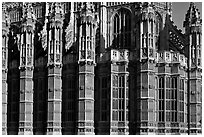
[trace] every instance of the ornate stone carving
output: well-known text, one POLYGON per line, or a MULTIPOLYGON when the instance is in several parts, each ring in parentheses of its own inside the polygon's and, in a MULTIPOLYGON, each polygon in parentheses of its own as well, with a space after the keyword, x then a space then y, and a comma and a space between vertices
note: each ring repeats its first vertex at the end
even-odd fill
POLYGON ((44 25, 42 32, 41 30, 41 36, 40 34, 41 37, 42 47, 45 51, 47 47, 47 36, 46 25, 46 21, 45 23, 45 27, 44 25))
POLYGON ((65 44, 65 49, 66 51, 70 49, 70 48, 73 44, 73 26, 72 22, 70 22, 66 30, 65 29, 66 34, 65 39, 66 43, 65 44))

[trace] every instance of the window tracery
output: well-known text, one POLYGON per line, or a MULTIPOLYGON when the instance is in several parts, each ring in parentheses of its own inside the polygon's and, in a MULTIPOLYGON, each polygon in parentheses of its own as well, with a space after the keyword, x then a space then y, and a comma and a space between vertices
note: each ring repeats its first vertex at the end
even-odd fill
POLYGON ((113 19, 113 46, 116 48, 128 48, 130 47, 131 39, 131 15, 129 11, 125 9, 120 9, 118 13, 116 13, 113 19))

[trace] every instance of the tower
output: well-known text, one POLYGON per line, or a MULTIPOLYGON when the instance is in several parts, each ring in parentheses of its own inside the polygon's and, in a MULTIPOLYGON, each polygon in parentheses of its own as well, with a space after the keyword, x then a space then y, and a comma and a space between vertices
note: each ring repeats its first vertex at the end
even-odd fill
POLYGON ((189 80, 188 87, 188 125, 189 123, 188 129, 188 133, 191 134, 200 134, 202 131, 201 120, 202 122, 202 86, 201 71, 202 73, 201 55, 201 51, 202 45, 201 41, 202 37, 202 22, 200 16, 200 14, 194 3, 190 3, 190 6, 185 17, 184 25, 185 29, 185 34, 189 43, 188 49, 185 51, 187 51, 188 59, 188 82, 189 80))
POLYGON ((88 135, 94 134, 94 77, 95 55, 95 30, 96 28, 95 11, 93 3, 89 2, 82 2, 84 3, 79 3, 78 16, 77 22, 78 34, 78 97, 77 95, 78 100, 77 105, 78 110, 77 117, 77 134, 81 134, 83 135, 90 134, 88 135))
POLYGON ((36 20, 32 10, 32 3, 26 3, 22 6, 24 6, 22 22, 21 30, 20 35, 20 67, 19 65, 20 73, 20 94, 19 115, 19 130, 18 134, 20 135, 25 134, 33 134, 33 71, 34 65, 33 67, 34 57, 34 38, 35 24, 35 20, 36 20))
POLYGON ((137 72, 136 83, 137 85, 136 100, 135 104, 137 104, 134 111, 137 112, 136 123, 137 123, 136 128, 136 134, 154 134, 155 132, 155 126, 156 124, 154 120, 156 117, 156 112, 155 108, 156 102, 155 78, 155 58, 156 56, 155 51, 156 53, 155 44, 155 11, 151 4, 147 2, 143 2, 141 6, 141 11, 139 15, 139 32, 140 30, 138 49, 141 52, 137 52, 139 57, 137 61, 137 72))
POLYGON ((62 64, 62 35, 63 17, 62 12, 61 3, 55 2, 51 3, 47 3, 46 7, 48 11, 47 33, 47 45, 48 51, 47 56, 48 54, 47 71, 48 82, 47 99, 47 134, 49 135, 53 135, 51 134, 57 135, 61 134, 61 116, 62 108, 61 110, 62 98, 62 82, 61 78, 62 64))
POLYGON ((95 36, 96 22, 94 4, 90 2, 82 2, 84 3, 79 3, 78 12, 77 24, 78 34, 77 39, 78 37, 78 46, 77 50, 78 54, 78 80, 77 87, 78 85, 77 103, 77 107, 78 111, 77 116, 77 134, 82 135, 87 134, 89 135, 94 134, 94 78, 95 56, 95 36))

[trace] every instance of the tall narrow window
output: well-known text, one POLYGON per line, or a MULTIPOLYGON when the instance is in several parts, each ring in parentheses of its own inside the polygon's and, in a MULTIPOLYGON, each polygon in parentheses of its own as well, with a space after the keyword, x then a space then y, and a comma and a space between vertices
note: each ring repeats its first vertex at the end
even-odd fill
POLYGON ((112 78, 112 84, 113 82, 112 87, 113 85, 112 93, 113 91, 112 96, 112 110, 113 108, 112 116, 114 121, 117 121, 118 119, 118 76, 117 75, 113 75, 112 78))
POLYGON ((161 27, 162 23, 162 21, 161 17, 157 12, 156 17, 156 26, 155 31, 156 35, 159 35, 159 33, 161 29, 162 25, 161 27))
POLYGON ((171 87, 170 82, 171 84, 171 78, 170 77, 166 77, 166 121, 169 121, 167 122, 171 121, 171 87))
POLYGON ((56 46, 55 44, 56 48, 56 53, 59 54, 60 52, 60 29, 58 27, 56 30, 56 46))
POLYGON ((114 24, 114 28, 113 35, 113 41, 114 47, 118 47, 119 45, 119 28, 120 30, 119 25, 120 25, 119 18, 118 14, 116 14, 114 18, 114 22, 113 20, 114 24))
POLYGON ((160 77, 159 80, 159 88, 158 86, 159 97, 158 95, 159 106, 158 111, 159 109, 159 121, 162 121, 163 123, 164 119, 164 77, 160 77))
POLYGON ((177 87, 178 89, 177 84, 177 77, 172 77, 172 86, 171 90, 172 88, 171 93, 171 121, 173 122, 177 122, 177 87))
POLYGON ((157 12, 156 16, 156 20, 155 25, 156 23, 155 27, 156 25, 155 29, 156 43, 156 49, 158 49, 158 44, 159 44, 158 40, 160 31, 162 27, 162 18, 161 17, 157 12))
POLYGON ((200 66, 201 64, 201 50, 200 46, 201 45, 197 46, 197 56, 198 60, 197 61, 197 65, 200 66))
POLYGON ((51 31, 51 35, 50 46, 50 54, 53 54, 54 52, 54 43, 55 35, 55 31, 53 27, 50 31, 51 31))
POLYGON ((117 120, 121 121, 125 121, 124 120, 125 116, 124 118, 125 110, 124 112, 125 108, 124 110, 125 104, 124 105, 125 98, 124 100, 125 92, 125 77, 126 76, 122 75, 118 77, 120 78, 119 79, 118 90, 119 90, 118 93, 118 105, 119 103, 118 107, 119 119, 117 120))
POLYGON ((184 122, 184 79, 180 79, 180 81, 179 86, 180 84, 179 88, 180 86, 179 91, 179 102, 178 100, 179 104, 179 119, 180 121, 178 122, 184 122))
POLYGON ((25 45, 26 44, 22 44, 22 64, 26 65, 25 64, 26 51, 25 45))
POLYGON ((128 108, 125 113, 125 103, 127 108, 128 104, 128 100, 129 99, 125 98, 125 93, 126 95, 128 94, 124 92, 126 91, 125 88, 125 75, 121 75, 117 76, 118 75, 113 75, 112 78, 113 83, 113 87, 112 92, 113 90, 112 103, 113 101, 112 106, 113 110, 112 111, 113 120, 120 121, 125 121, 125 116, 127 121, 128 117, 128 108))
POLYGON ((113 46, 117 48, 128 48, 130 47, 131 39, 131 15, 129 11, 125 9, 122 9, 114 16, 113 21, 113 46))

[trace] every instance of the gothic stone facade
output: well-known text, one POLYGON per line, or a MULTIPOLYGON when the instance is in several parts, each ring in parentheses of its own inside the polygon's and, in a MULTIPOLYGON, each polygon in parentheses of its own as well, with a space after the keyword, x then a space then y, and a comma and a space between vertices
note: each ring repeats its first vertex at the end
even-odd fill
POLYGON ((194 4, 190 3, 184 22, 185 34, 176 28, 172 20, 172 3, 164 2, 101 2, 97 3, 89 2, 69 2, 15 3, 7 2, 2 5, 2 87, 2 130, 3 134, 75 134, 109 134, 114 135, 123 134, 201 134, 202 103, 201 80, 201 45, 202 25, 200 15, 194 4))

